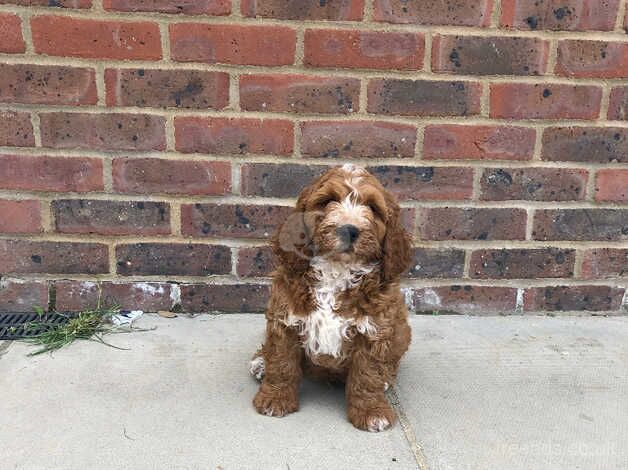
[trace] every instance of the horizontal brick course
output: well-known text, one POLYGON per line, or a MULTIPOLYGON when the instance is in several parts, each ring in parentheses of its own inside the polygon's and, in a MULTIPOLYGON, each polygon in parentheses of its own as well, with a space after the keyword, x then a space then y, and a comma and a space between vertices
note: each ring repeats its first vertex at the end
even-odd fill
POLYGON ((589 173, 585 170, 549 168, 492 168, 483 170, 481 178, 481 199, 498 201, 507 200, 552 201, 572 201, 583 200, 586 194, 586 187, 589 173))
POLYGON ((573 77, 628 78, 628 43, 580 40, 565 40, 559 42, 556 69, 557 74, 573 77))
POLYGON ((496 208, 433 208, 429 209, 420 209, 419 214, 419 238, 425 240, 521 240, 525 239, 526 213, 524 209, 496 208))
POLYGON ((103 6, 105 10, 111 10, 129 12, 154 12, 193 15, 199 14, 216 15, 228 15, 231 11, 231 0, 152 0, 148 1, 126 0, 103 0, 103 6))
POLYGON ((599 201, 628 202, 628 170, 607 170, 599 170, 596 175, 595 194, 595 199, 599 201))
POLYGON ((183 284, 181 287, 181 294, 182 306, 184 310, 192 313, 201 312, 218 312, 235 313, 250 312, 254 313, 259 312, 263 312, 266 308, 270 292, 270 286, 257 284, 214 285, 202 284, 183 284))
POLYGON ((534 225, 532 235, 535 240, 572 240, 579 241, 583 240, 616 241, 628 240, 628 209, 548 209, 535 211, 534 225))
POLYGON ((0 199, 0 232, 5 233, 38 233, 42 231, 41 220, 41 209, 40 202, 36 200, 6 200, 0 199))
POLYGON ((0 111, 0 146, 33 147, 35 142, 33 128, 31 122, 31 117, 29 113, 8 111, 0 111))
POLYGON ((17 15, 1 13, 0 16, 0 53, 23 53, 27 49, 22 35, 21 22, 20 18, 17 15))
POLYGON ((622 277, 628 275, 628 249, 596 248, 598 249, 585 250, 582 268, 582 277, 586 279, 595 279, 611 277, 622 277))
POLYGON ((269 276, 274 268, 274 263, 272 251, 270 247, 264 246, 263 247, 241 248, 238 250, 237 271, 238 276, 243 277, 258 277, 269 276))
POLYGON ((628 120, 628 86, 620 86, 618 87, 613 87, 610 94, 610 97, 608 113, 608 119, 615 120, 628 120))
POLYGON ((509 279, 560 278, 573 277, 575 262, 575 250, 544 248, 542 249, 518 249, 484 250, 473 251, 470 262, 470 274, 471 278, 490 279, 509 279))
POLYGON ((92 0, 23 0, 0 0, 0 4, 12 4, 26 6, 37 6, 61 8, 84 9, 90 8, 92 5, 92 0))
POLYGON ((603 163, 623 163, 628 162, 628 129, 624 128, 602 127, 558 127, 554 128, 548 128, 543 132, 541 158, 548 161, 561 161, 603 163))
POLYGON ((595 311, 616 310, 620 307, 624 289, 615 288, 607 286, 553 286, 551 287, 545 287, 526 289, 524 296, 524 309, 530 311, 548 311, 552 312, 561 311, 595 311))
POLYGON ((423 279, 430 278, 459 278, 463 275, 465 259, 465 253, 463 250, 443 249, 415 248, 410 269, 407 273, 407 277, 423 279))
POLYGON ((455 0, 447 2, 409 2, 405 0, 374 0, 374 17, 376 21, 383 21, 391 23, 407 23, 431 25, 478 26, 489 26, 494 0, 455 0))
POLYGON ((504 287, 459 285, 423 288, 414 291, 413 300, 415 313, 442 314, 452 313, 459 314, 514 314, 516 303, 517 289, 504 287))
POLYGON ((0 281, 0 312, 17 313, 33 313, 33 307, 40 307, 46 309, 48 304, 48 286, 46 281, 29 281, 6 279, 0 281))
POLYGON ((362 19, 364 6, 364 0, 352 0, 322 1, 314 2, 307 0, 240 0, 241 8, 243 16, 252 17, 285 19, 296 20, 325 20, 348 21, 358 21, 362 19))
POLYGON ((255 196, 285 198, 297 197, 303 188, 308 185, 317 177, 329 167, 318 165, 274 164, 264 163, 247 163, 241 167, 241 193, 245 196, 255 196))

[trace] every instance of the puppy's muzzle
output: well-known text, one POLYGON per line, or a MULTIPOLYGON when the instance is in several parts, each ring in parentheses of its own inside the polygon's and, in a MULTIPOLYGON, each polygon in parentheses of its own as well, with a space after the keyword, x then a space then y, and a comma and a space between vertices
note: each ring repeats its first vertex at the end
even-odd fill
POLYGON ((351 248, 358 238, 360 233, 359 229, 355 226, 350 224, 346 224, 341 226, 336 229, 336 233, 341 244, 344 250, 351 248))

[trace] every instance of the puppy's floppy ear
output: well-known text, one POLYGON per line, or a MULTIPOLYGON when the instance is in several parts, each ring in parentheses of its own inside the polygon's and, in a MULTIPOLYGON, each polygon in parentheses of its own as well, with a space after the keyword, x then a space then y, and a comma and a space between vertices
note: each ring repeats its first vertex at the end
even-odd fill
POLYGON ((281 226, 271 241, 271 245, 278 262, 277 265, 280 265, 290 272, 298 273, 306 270, 313 255, 312 235, 315 221, 312 214, 297 209, 290 214, 286 220, 281 226))
POLYGON ((382 267, 381 268, 382 278, 384 282, 388 282, 397 280, 401 274, 409 267, 411 261, 412 251, 411 238, 402 225, 399 206, 392 195, 386 193, 386 200, 388 208, 388 214, 385 237, 383 243, 382 267))

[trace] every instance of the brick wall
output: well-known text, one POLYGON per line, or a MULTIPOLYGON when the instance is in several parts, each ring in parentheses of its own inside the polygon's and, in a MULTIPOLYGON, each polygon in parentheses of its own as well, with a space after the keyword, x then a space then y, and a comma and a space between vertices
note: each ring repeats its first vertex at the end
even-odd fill
POLYGON ((188 311, 261 311, 268 294, 269 252, 265 245, 303 186, 328 165, 351 162, 367 165, 403 202, 405 222, 416 238, 415 263, 403 284, 414 311, 489 313, 625 312, 628 281, 628 22, 626 0, 197 0, 0 0, 0 311, 30 311, 33 305, 72 311, 94 303, 99 295, 145 311, 176 307, 188 311))

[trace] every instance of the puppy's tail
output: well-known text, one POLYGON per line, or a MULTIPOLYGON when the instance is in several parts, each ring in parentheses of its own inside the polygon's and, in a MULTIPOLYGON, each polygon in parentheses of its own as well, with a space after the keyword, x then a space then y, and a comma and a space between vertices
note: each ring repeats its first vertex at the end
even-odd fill
POLYGON ((264 376, 265 370, 265 363, 264 358, 262 354, 262 348, 260 347, 256 352, 250 362, 249 371, 256 380, 261 382, 264 376))

